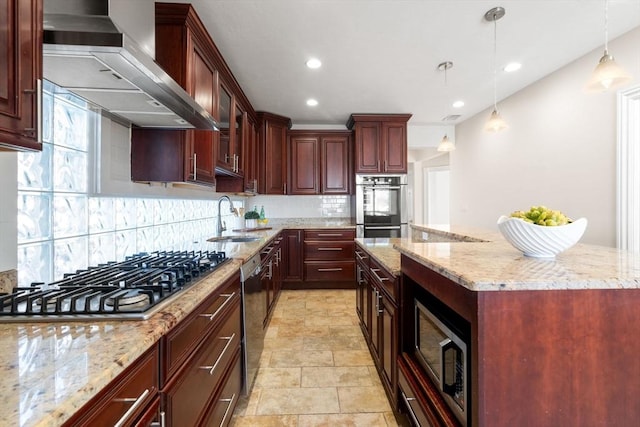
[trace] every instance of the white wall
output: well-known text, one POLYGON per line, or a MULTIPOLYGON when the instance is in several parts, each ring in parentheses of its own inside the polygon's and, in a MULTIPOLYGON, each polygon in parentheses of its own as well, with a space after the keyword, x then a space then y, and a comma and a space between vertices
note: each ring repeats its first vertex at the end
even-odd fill
MULTIPOLYGON (((494 228, 498 216, 519 209, 527 209, 532 205, 542 204, 563 211, 572 218, 585 217, 590 221, 582 242, 615 246, 616 194, 616 93, 587 94, 583 88, 602 53, 601 47, 499 103, 498 108, 509 125, 508 129, 497 134, 483 132, 483 126, 489 115, 489 109, 456 126, 456 150, 451 155, 451 215, 453 224, 494 228)), ((634 84, 640 84, 640 27, 610 43, 609 49, 619 63, 635 76, 634 84)))

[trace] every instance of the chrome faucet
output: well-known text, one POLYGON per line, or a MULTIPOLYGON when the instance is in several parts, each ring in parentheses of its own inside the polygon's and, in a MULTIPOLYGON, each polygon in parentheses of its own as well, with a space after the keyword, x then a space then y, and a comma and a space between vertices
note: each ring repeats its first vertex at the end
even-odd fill
POLYGON ((235 209, 231 200, 227 195, 222 195, 218 200, 218 208, 216 228, 216 236, 221 236, 223 231, 226 231, 226 225, 224 221, 222 221, 221 214, 221 202, 225 199, 229 202, 230 208, 230 213, 237 214, 235 209))

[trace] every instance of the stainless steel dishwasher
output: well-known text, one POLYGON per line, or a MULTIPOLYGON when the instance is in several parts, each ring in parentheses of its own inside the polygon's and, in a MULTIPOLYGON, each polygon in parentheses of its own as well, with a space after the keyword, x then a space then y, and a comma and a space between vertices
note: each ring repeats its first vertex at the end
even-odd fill
POLYGON ((265 292, 262 286, 260 276, 261 269, 260 254, 258 253, 242 264, 241 269, 242 297, 242 322, 243 334, 242 338, 243 360, 243 395, 248 396, 251 390, 258 370, 260 358, 264 347, 265 330, 263 324, 264 319, 266 315, 265 292))

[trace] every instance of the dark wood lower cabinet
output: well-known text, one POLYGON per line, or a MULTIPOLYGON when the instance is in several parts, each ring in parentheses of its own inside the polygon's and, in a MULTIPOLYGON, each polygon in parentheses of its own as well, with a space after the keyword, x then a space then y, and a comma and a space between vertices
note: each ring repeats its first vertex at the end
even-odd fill
POLYGON ((122 425, 134 425, 137 418, 143 418, 154 404, 158 403, 159 365, 159 355, 158 346, 156 344, 120 374, 104 389, 92 399, 70 419, 66 422, 64 426, 112 426, 117 424, 122 425))

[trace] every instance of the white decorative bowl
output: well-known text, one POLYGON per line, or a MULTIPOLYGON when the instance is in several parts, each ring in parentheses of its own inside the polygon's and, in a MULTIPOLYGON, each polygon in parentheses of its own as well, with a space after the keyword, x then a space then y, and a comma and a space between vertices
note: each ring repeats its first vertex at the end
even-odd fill
POLYGON ((588 222, 586 218, 581 218, 566 225, 556 226, 542 226, 527 222, 519 218, 501 216, 498 220, 497 224, 500 231, 506 240, 516 248, 524 253, 525 256, 544 258, 551 258, 576 244, 582 236, 586 228, 588 222))

